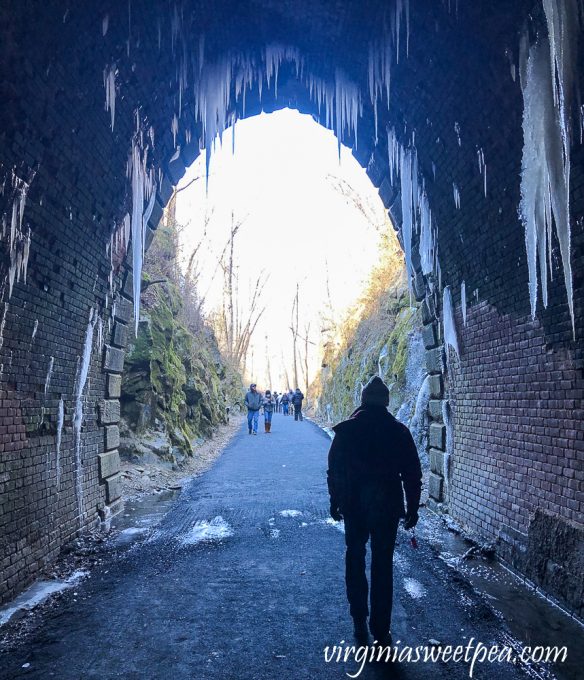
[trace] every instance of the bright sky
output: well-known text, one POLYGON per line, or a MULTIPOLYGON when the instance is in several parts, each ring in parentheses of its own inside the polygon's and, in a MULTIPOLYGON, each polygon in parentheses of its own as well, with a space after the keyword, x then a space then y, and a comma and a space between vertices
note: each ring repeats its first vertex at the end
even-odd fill
POLYGON ((319 367, 318 344, 321 338, 321 315, 327 304, 327 272, 331 301, 336 317, 340 318, 357 299, 378 257, 379 234, 386 228, 386 213, 377 192, 348 148, 341 146, 340 162, 337 140, 333 133, 319 125, 309 116, 287 109, 271 114, 264 114, 240 121, 235 125, 235 153, 232 153, 232 128, 224 133, 222 146, 217 144, 211 159, 208 194, 205 188, 205 156, 204 152, 187 171, 180 185, 185 186, 195 177, 201 178, 177 195, 177 221, 185 227, 182 232, 183 255, 186 260, 205 234, 204 244, 199 251, 199 291, 206 295, 206 312, 221 305, 223 280, 216 263, 228 241, 233 212, 236 222, 244 220, 235 240, 235 256, 238 266, 240 296, 244 308, 251 288, 262 271, 268 278, 261 305, 267 307, 255 331, 247 367, 248 377, 263 388, 282 389, 296 386, 285 384, 284 364, 292 381, 292 352, 291 313, 297 282, 300 286, 300 334, 310 323, 309 375, 312 380, 319 367), (355 205, 355 200, 342 195, 352 186, 352 194, 365 207, 367 219, 355 205), (268 384, 268 355, 273 385, 268 384))

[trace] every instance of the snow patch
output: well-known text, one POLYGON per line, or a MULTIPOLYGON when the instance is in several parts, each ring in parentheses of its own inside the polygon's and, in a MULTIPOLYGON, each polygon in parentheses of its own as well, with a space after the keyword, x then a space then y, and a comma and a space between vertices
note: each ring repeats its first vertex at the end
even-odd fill
POLYGON ((83 578, 88 575, 88 572, 83 570, 77 570, 73 574, 63 581, 59 580, 38 581, 20 595, 9 605, 0 609, 0 626, 5 625, 12 617, 17 612, 21 610, 29 611, 44 601, 50 596, 56 593, 61 592, 74 586, 83 578))
POLYGON ((344 521, 342 520, 338 522, 333 519, 333 518, 329 517, 321 522, 326 525, 331 526, 335 528, 339 531, 344 534, 345 530, 344 521))
POLYGON ((180 539, 183 545, 193 545, 201 542, 218 541, 233 535, 233 531, 230 525, 221 516, 217 516, 209 521, 203 520, 197 521, 188 534, 180 539))
POLYGON ((283 510, 279 512, 280 515, 284 517, 297 517, 302 515, 303 514, 301 511, 295 510, 283 510))
POLYGON ((408 577, 404 578, 404 586, 407 593, 414 599, 420 599, 426 596, 427 592, 425 587, 421 583, 415 579, 408 577))

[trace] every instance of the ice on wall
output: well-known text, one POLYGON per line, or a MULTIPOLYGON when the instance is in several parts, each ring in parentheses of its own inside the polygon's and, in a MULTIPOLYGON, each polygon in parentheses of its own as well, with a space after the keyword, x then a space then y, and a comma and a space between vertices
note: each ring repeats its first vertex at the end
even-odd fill
POLYGON ((47 373, 45 381, 44 390, 44 394, 46 398, 46 396, 50 387, 50 383, 53 371, 54 362, 54 358, 55 357, 51 356, 49 361, 47 373))
POLYGON ((460 357, 458 337, 454 315, 454 311, 451 291, 449 286, 445 286, 443 292, 443 319, 444 341, 447 347, 450 346, 455 352, 458 357, 460 357))
POLYGON ((64 400, 61 398, 58 405, 57 416, 56 446, 56 485, 58 490, 60 488, 61 468, 61 462, 60 457, 62 436, 64 421, 64 400))
POLYGON ((114 130, 116 97, 116 68, 114 64, 104 69, 103 79, 106 96, 105 103, 105 110, 110 112, 111 120, 111 129, 114 130))
MULTIPOLYGON (((127 174, 131 182, 132 196, 132 214, 130 220, 132 247, 133 285, 135 328, 136 336, 138 331, 140 308, 141 275, 144 256, 144 240, 146 224, 151 215, 156 197, 154 171, 147 168, 148 152, 148 146, 143 152, 141 145, 141 136, 136 134, 133 142, 131 154, 128 163, 127 174), (148 206, 144 209, 144 203, 148 199, 148 206)), ((127 228, 127 221, 123 220, 126 228, 127 228)))
POLYGON ((551 254, 552 224, 559 242, 569 309, 574 330, 573 290, 570 245, 571 236, 569 200, 571 131, 569 123, 569 107, 573 85, 573 62, 578 24, 575 0, 564 0, 553 4, 544 0, 549 36, 541 35, 535 44, 529 47, 525 35, 522 40, 520 54, 520 74, 524 102, 523 121, 524 144, 522 161, 520 214, 524 225, 529 277, 530 300, 532 317, 536 315, 539 285, 544 308, 548 300, 548 274, 552 275, 551 254))
POLYGON ((97 314, 93 307, 90 311, 88 323, 86 330, 84 342, 76 379, 74 394, 74 406, 73 424, 75 459, 76 492, 78 508, 78 516, 81 520, 83 512, 83 467, 81 457, 81 430, 83 419, 83 396, 89 373, 91 358, 94 331, 97 320, 97 314))
POLYGON ((31 230, 23 227, 23 220, 27 197, 30 186, 30 182, 25 181, 13 174, 12 179, 12 187, 14 191, 9 231, 7 223, 3 220, 2 237, 8 239, 8 252, 10 261, 8 273, 8 281, 9 285, 8 298, 11 297, 15 281, 19 282, 21 277, 26 284, 27 271, 31 240, 31 230))
POLYGON ((479 172, 483 178, 483 189, 485 197, 487 197, 487 168, 484 156, 484 152, 482 148, 477 149, 477 155, 479 170, 479 172))
POLYGON ((460 191, 458 185, 455 183, 453 183, 453 193, 454 201, 456 209, 460 209, 461 205, 460 200, 460 191))
POLYGON ((466 286, 464 280, 461 285, 461 306, 462 308, 463 322, 466 327, 467 319, 467 309, 466 286))
POLYGON ((432 223, 432 216, 428 198, 423 184, 419 191, 418 203, 420 216, 420 228, 419 251, 422 271, 424 275, 430 274, 434 270, 435 244, 435 236, 432 223))
POLYGON ((400 151, 400 171, 401 193, 402 223, 402 234, 404 246, 404 251, 406 267, 408 274, 408 284, 411 288, 411 278, 414 274, 412 262, 412 235, 416 223, 418 192, 417 155, 414 149, 406 149, 402 147, 400 151))
POLYGON ((107 14, 103 17, 102 22, 102 37, 105 37, 108 31, 109 25, 109 14, 107 14))

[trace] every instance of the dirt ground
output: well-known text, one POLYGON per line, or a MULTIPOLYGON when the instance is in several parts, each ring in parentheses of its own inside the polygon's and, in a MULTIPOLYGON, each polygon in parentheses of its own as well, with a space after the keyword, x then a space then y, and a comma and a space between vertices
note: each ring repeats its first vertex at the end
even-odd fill
POLYGON ((205 441, 195 449, 193 457, 185 460, 179 468, 173 470, 162 465, 148 464, 137 464, 122 460, 121 467, 124 499, 128 499, 154 492, 181 488, 184 479, 198 476, 208 470, 224 449, 242 425, 245 417, 241 414, 232 414, 228 424, 220 426, 210 439, 205 441))

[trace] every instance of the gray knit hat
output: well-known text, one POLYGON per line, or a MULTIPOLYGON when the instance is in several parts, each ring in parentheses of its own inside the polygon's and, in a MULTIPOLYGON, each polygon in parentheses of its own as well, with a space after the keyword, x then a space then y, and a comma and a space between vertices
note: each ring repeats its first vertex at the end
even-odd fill
POLYGON ((374 376, 362 389, 361 398, 361 405, 374 405, 386 407, 389 405, 389 389, 378 376, 374 376))

